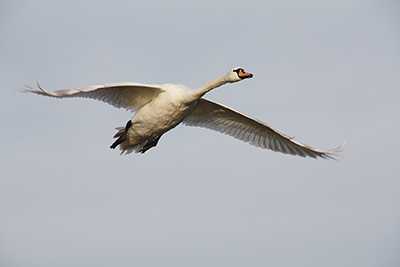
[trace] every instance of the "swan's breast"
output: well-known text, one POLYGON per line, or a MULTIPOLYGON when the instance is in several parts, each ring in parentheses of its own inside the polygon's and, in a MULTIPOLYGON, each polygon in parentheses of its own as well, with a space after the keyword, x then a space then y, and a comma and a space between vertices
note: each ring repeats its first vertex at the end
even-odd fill
POLYGON ((149 103, 139 110, 132 120, 135 131, 141 135, 146 136, 158 135, 165 132, 178 125, 194 107, 196 100, 193 100, 190 95, 191 89, 182 85, 166 84, 162 86, 165 91, 161 93, 149 103))

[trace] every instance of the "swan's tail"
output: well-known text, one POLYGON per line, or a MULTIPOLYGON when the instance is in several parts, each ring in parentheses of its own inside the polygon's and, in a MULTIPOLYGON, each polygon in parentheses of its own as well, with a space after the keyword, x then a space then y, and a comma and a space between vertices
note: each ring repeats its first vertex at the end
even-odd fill
POLYGON ((129 121, 126 126, 127 127, 117 127, 117 133, 112 137, 118 139, 114 141, 114 143, 109 147, 112 149, 119 147, 121 151, 121 155, 125 154, 129 154, 133 152, 140 153, 144 153, 149 149, 157 144, 159 137, 154 140, 147 140, 135 142, 132 143, 133 139, 132 137, 128 138, 128 131, 131 126, 129 121))
MULTIPOLYGON (((118 127, 116 128, 118 131, 114 136, 113 138, 117 138, 117 139, 110 147, 111 149, 115 149, 119 144, 120 146, 121 151, 122 149, 121 155, 126 151, 129 149, 129 143, 130 143, 127 139, 129 129, 132 127, 132 123, 130 119, 126 124, 126 126, 124 127, 118 127)), ((130 153, 129 151, 126 153, 130 153)))
POLYGON ((125 128, 121 127, 115 128, 119 131, 113 137, 118 139, 110 146, 111 149, 115 149, 118 145, 119 146, 121 151, 121 155, 124 154, 128 154, 133 152, 140 153, 144 153, 151 148, 156 146, 158 142, 162 135, 157 136, 154 138, 134 140, 136 139, 132 136, 128 136, 128 132, 131 125, 129 125, 130 120, 125 128))
POLYGON ((121 151, 121 155, 124 154, 128 154, 133 152, 134 151, 135 151, 134 146, 131 145, 127 139, 127 134, 126 127, 117 127, 116 129, 118 130, 116 134, 112 137, 115 138, 117 138, 110 147, 112 149, 119 147, 121 151))
POLYGON ((124 128, 120 129, 119 130, 113 137, 114 138, 118 138, 110 147, 111 149, 115 149, 119 144, 123 143, 126 139, 126 132, 124 128))

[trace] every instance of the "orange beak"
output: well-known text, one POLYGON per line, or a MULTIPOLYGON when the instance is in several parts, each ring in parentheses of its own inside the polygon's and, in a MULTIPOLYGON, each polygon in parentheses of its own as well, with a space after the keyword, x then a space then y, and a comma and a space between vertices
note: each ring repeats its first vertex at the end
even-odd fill
POLYGON ((238 76, 242 79, 251 78, 253 77, 253 74, 245 72, 243 69, 240 69, 239 74, 238 72, 238 76))

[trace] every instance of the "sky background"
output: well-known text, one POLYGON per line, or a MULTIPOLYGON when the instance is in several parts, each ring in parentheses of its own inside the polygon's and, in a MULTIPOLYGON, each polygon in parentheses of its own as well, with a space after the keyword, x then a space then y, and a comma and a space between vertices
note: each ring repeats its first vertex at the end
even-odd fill
POLYGON ((400 266, 400 137, 400 1, 111 1, 5 1, 0 2, 0 129, 0 266, 6 266, 353 266, 400 266), (14 92, 37 79, 46 90, 53 90, 124 81, 155 84, 178 83, 197 88, 238 66, 254 74, 253 79, 226 85, 208 93, 207 97, 261 120, 298 141, 322 150, 332 149, 347 141, 336 161, 295 157, 253 147, 235 139, 207 129, 179 126, 163 136, 158 146, 141 155, 119 156, 119 151, 109 149, 116 127, 125 125, 133 114, 100 102, 86 99, 56 99, 14 92))

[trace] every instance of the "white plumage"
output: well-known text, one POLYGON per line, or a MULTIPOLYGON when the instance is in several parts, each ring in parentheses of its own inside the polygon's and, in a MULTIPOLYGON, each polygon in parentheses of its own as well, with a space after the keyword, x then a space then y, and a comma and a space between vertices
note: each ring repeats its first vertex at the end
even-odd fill
POLYGON ((202 97, 205 93, 224 84, 236 82, 254 76, 240 68, 234 68, 225 75, 197 89, 191 89, 185 86, 173 84, 151 85, 136 83, 115 83, 72 89, 52 91, 44 91, 36 81, 37 89, 32 88, 24 91, 57 98, 76 97, 92 98, 108 103, 118 108, 122 108, 136 112, 134 116, 124 127, 120 127, 116 135, 117 140, 112 144, 111 149, 119 146, 123 153, 137 152, 142 153, 157 145, 158 141, 163 134, 181 123, 190 126, 198 126, 218 131, 258 147, 288 154, 315 158, 319 157, 330 158, 329 154, 340 149, 343 143, 339 148, 327 151, 321 151, 295 141, 291 138, 280 133, 266 124, 228 107, 202 97))

